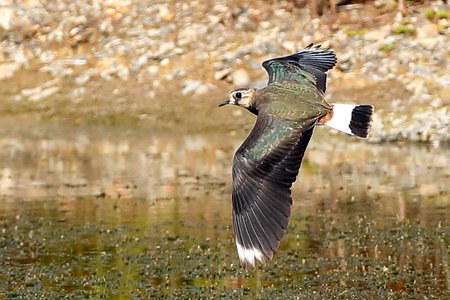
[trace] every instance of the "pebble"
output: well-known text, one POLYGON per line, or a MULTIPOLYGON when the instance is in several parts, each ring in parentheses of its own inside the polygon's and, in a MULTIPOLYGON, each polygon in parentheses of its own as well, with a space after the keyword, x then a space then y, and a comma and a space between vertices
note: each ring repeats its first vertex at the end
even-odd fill
POLYGON ((27 98, 31 101, 39 101, 49 97, 54 94, 60 91, 62 89, 59 87, 50 87, 44 89, 38 88, 30 90, 33 92, 27 98))
POLYGON ((234 86, 237 87, 242 87, 247 86, 250 82, 250 77, 248 73, 245 69, 241 68, 240 68, 232 72, 232 81, 234 86))
POLYGON ((91 77, 97 73, 97 72, 95 69, 91 68, 84 72, 79 76, 74 79, 75 83, 79 85, 83 85, 87 83, 91 78, 91 77))
POLYGON ((231 68, 227 68, 215 72, 214 77, 215 80, 223 80, 227 78, 228 76, 232 71, 232 69, 231 68))
MULTIPOLYGON (((253 84, 249 71, 265 76, 260 64, 265 59, 299 50, 311 42, 322 42, 323 46, 335 49, 338 55, 338 69, 332 76, 357 80, 359 75, 372 82, 397 80, 414 94, 408 101, 411 107, 432 103, 433 111, 429 112, 434 121, 419 126, 430 126, 427 137, 439 140, 448 139, 449 124, 440 115, 440 109, 448 108, 448 101, 440 90, 433 88, 436 84, 444 91, 450 84, 448 69, 450 24, 447 19, 427 20, 421 5, 406 18, 397 13, 394 21, 375 28, 369 28, 356 35, 349 35, 347 27, 343 25, 335 30, 330 30, 329 26, 319 18, 312 19, 308 14, 295 8, 286 9, 286 5, 283 1, 270 4, 262 1, 251 7, 234 7, 226 3, 215 3, 207 8, 198 1, 178 3, 154 3, 150 0, 136 1, 116 0, 73 3, 60 1, 51 5, 51 10, 40 1, 27 1, 27 10, 15 5, 13 0, 4 0, 0 10, 0 30, 4 30, 4 37, 0 43, 0 80, 11 78, 20 70, 30 70, 37 65, 39 72, 50 74, 54 78, 64 78, 64 82, 71 81, 79 88, 85 87, 92 79, 108 81, 117 78, 125 82, 133 80, 144 83, 151 81, 152 91, 148 98, 152 98, 165 81, 182 80, 183 86, 182 95, 200 95, 209 92, 217 81, 225 80, 235 86, 247 86, 253 84), (396 27, 404 23, 415 31, 416 35, 392 34, 396 27), (60 15, 59 22, 53 16, 60 15)), ((416 127, 387 129, 382 125, 374 128, 373 134, 381 139, 402 138, 418 140, 416 127)), ((22 90, 18 96, 38 101, 61 91, 62 81, 51 85, 22 90)), ((414 123, 412 118, 421 117, 420 112, 414 112, 408 118, 408 122, 414 123)), ((429 4, 430 8, 436 11, 440 9, 437 1, 429 4)), ((389 117, 381 119, 380 124, 389 123, 389 117)))
POLYGON ((20 68, 20 64, 16 62, 11 62, 13 63, 6 63, 0 64, 0 80, 3 80, 11 78, 16 72, 20 68))
POLYGON ((57 79, 50 80, 34 88, 30 88, 24 89, 21 90, 21 96, 26 97, 31 101, 35 102, 38 101, 42 100, 49 97, 58 92, 61 90, 60 83, 60 79, 56 78, 57 79))
POLYGON ((442 76, 440 76, 435 79, 436 82, 443 86, 448 86, 446 87, 450 86, 450 74, 448 75, 440 77, 442 76))
POLYGON ((7 31, 11 29, 14 16, 14 9, 12 8, 13 2, 12 0, 4 0, 2 1, 2 5, 0 8, 0 27, 7 31))
POLYGON ((186 95, 190 94, 197 95, 197 96, 202 95, 208 92, 210 88, 210 85, 201 81, 192 79, 187 79, 183 81, 182 95, 186 95))

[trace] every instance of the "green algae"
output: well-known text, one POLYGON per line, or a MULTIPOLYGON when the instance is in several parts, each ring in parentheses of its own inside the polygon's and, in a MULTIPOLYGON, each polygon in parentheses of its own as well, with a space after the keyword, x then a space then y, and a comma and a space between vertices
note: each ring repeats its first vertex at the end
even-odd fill
POLYGON ((146 131, 110 130, 98 128, 42 128, 37 131, 4 130, 0 138, 4 151, 0 156, 2 181, 0 203, 0 297, 23 299, 43 298, 50 299, 71 298, 112 299, 181 298, 249 298, 360 299, 383 298, 448 298, 450 210, 447 167, 448 149, 411 146, 379 145, 354 142, 348 136, 331 137, 319 129, 305 156, 305 167, 293 189, 294 206, 286 235, 272 261, 252 271, 244 271, 239 265, 231 225, 230 174, 232 154, 243 137, 215 136, 155 136, 146 131))

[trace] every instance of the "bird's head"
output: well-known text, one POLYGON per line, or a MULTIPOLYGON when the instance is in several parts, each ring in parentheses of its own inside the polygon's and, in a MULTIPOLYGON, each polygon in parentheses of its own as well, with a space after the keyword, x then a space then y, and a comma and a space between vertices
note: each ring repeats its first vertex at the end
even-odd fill
POLYGON ((230 92, 228 98, 219 104, 219 107, 230 104, 239 106, 245 108, 249 110, 253 113, 257 114, 257 111, 254 105, 254 95, 256 91, 256 89, 252 88, 248 88, 244 89, 240 88, 242 89, 237 89, 230 92))

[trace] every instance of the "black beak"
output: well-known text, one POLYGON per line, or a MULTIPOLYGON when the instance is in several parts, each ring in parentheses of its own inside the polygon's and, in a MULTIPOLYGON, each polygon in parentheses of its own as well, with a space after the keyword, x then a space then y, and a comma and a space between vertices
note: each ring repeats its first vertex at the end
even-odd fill
POLYGON ((218 107, 221 107, 230 103, 230 101, 231 100, 227 99, 225 100, 218 105, 218 107))

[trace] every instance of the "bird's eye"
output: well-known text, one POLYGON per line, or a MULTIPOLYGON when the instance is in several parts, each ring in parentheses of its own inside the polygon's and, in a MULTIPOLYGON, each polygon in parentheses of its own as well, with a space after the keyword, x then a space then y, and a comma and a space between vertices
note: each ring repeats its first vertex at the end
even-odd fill
POLYGON ((236 99, 241 99, 242 97, 242 93, 241 92, 237 92, 235 95, 236 99))

